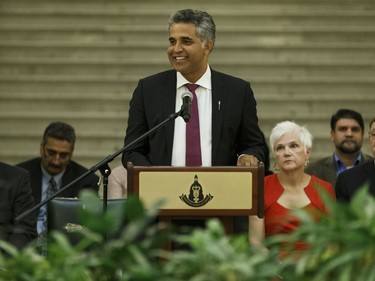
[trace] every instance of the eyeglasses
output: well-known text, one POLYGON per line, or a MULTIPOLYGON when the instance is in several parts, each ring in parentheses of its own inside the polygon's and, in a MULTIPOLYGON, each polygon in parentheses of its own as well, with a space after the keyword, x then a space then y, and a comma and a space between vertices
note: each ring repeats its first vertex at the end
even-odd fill
POLYGON ((58 156, 59 159, 64 160, 68 159, 71 155, 71 153, 69 152, 58 152, 52 149, 46 148, 46 147, 44 148, 46 156, 50 158, 56 158, 58 156))

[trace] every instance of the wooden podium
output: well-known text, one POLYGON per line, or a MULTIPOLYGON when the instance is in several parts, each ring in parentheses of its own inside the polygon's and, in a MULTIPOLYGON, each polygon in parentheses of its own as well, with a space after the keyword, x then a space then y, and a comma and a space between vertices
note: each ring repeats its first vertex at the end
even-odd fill
POLYGON ((159 212, 159 221, 171 225, 173 221, 180 220, 190 220, 194 219, 205 220, 209 218, 217 218, 221 220, 227 234, 233 234, 233 219, 237 216, 243 216, 256 215, 259 217, 264 217, 264 165, 261 161, 258 166, 245 167, 229 166, 201 167, 144 166, 134 166, 130 163, 127 168, 128 174, 128 194, 139 196, 145 205, 146 208, 161 199, 165 202, 159 212))

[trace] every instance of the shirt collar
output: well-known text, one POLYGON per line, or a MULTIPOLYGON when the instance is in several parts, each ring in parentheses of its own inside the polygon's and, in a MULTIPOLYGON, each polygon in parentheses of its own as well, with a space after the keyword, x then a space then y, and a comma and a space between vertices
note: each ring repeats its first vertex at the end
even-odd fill
MULTIPOLYGON (((209 65, 207 65, 207 69, 205 73, 201 76, 199 80, 194 83, 197 84, 201 87, 203 87, 209 90, 211 90, 211 71, 209 65)), ((177 89, 185 85, 185 84, 192 83, 185 79, 180 72, 177 72, 177 85, 176 83, 177 89)))
MULTIPOLYGON (((337 174, 338 174, 346 170, 347 168, 342 162, 336 153, 335 151, 334 153, 334 157, 337 169, 337 174)), ((353 167, 356 166, 357 166, 361 163, 362 159, 362 155, 363 154, 359 153, 356 160, 355 161, 353 167)))
POLYGON ((56 175, 51 175, 41 166, 42 173, 43 175, 47 180, 48 183, 49 181, 52 177, 53 177, 58 187, 59 185, 60 187, 62 180, 63 175, 65 171, 66 170, 64 170, 58 174, 56 175))

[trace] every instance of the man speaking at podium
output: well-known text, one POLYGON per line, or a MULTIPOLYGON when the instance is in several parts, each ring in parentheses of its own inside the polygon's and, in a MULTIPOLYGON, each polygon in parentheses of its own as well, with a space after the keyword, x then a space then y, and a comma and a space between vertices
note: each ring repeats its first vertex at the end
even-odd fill
POLYGON ((265 144, 258 123, 255 97, 248 82, 244 80, 213 70, 208 63, 208 58, 214 46, 216 29, 214 21, 208 13, 196 10, 187 9, 178 11, 171 15, 169 22, 169 46, 167 50, 168 57, 173 69, 150 76, 140 80, 134 92, 130 105, 128 123, 125 139, 125 146, 165 120, 173 113, 179 111, 183 102, 181 98, 191 93, 191 105, 188 109, 188 120, 178 118, 155 131, 146 138, 130 147, 123 154, 122 162, 126 168, 128 161, 138 166, 147 166, 151 165, 164 166, 242 166, 257 165, 259 161, 265 162, 265 144))

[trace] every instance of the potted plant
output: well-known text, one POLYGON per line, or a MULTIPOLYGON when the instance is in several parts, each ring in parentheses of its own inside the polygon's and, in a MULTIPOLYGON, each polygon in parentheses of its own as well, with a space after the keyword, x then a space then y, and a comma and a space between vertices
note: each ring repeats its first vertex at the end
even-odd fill
POLYGON ((187 234, 180 234, 170 238, 160 231, 160 227, 155 221, 161 202, 156 203, 152 208, 145 210, 140 199, 130 196, 126 201, 123 215, 127 221, 118 238, 107 240, 105 234, 115 230, 114 219, 111 214, 102 214, 99 198, 88 192, 82 194, 81 198, 87 207, 81 212, 82 220, 85 227, 80 233, 82 239, 76 244, 72 246, 64 233, 56 232, 50 234, 47 258, 40 256, 33 244, 20 251, 5 242, 0 242, 0 247, 8 255, 0 255, 0 280, 10 280, 57 281, 61 280, 90 281, 126 281, 174 281, 185 280, 194 281, 213 280, 217 281, 264 280, 278 280, 279 276, 285 280, 342 281, 350 280, 363 281, 371 281, 375 279, 375 199, 369 196, 367 191, 364 187, 356 195, 350 204, 330 202, 331 215, 316 222, 303 212, 298 213, 302 221, 301 225, 294 233, 287 235, 278 235, 267 239, 263 242, 271 251, 266 252, 250 247, 246 233, 234 236, 226 236, 223 227, 218 220, 209 220, 205 229, 196 229, 187 234), (309 246, 299 259, 287 259, 281 263, 277 258, 279 241, 292 242, 305 240, 309 246), (173 238, 178 242, 188 244, 189 250, 163 251, 163 244, 173 238))

